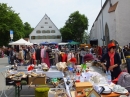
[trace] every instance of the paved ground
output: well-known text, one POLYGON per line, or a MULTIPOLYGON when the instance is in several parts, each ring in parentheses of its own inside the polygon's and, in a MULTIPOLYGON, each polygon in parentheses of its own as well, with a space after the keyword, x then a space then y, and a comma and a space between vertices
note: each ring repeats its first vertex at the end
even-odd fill
MULTIPOLYGON (((0 97, 11 97, 15 97, 14 87, 12 87, 6 86, 5 88, 5 80, 2 74, 0 74, 0 91, 1 93, 2 89, 6 90, 6 92, 7 96, 2 95, 2 96, 0 94, 0 97)), ((34 94, 34 88, 28 88, 28 86, 23 86, 23 88, 21 92, 21 96, 19 97, 35 97, 34 94)), ((7 60, 7 58, 0 58, 0 68, 2 68, 8 65, 7 60)), ((103 75, 104 75, 103 71, 99 68, 93 67, 90 68, 94 70, 92 71, 96 71, 103 75)))
MULTIPOLYGON (((2 74, 0 72, 0 93, 2 93, 2 89, 7 90, 4 92, 8 95, 7 96, 3 95, 1 96, 0 94, 0 97, 15 97, 14 93, 15 94, 14 90, 16 89, 13 87, 6 86, 5 88, 5 80, 2 74)), ((35 97, 34 94, 34 88, 28 88, 28 86, 23 86, 23 88, 21 92, 21 96, 19 97, 35 97)), ((7 60, 7 58, 0 58, 0 68, 2 68, 8 65, 7 60)))

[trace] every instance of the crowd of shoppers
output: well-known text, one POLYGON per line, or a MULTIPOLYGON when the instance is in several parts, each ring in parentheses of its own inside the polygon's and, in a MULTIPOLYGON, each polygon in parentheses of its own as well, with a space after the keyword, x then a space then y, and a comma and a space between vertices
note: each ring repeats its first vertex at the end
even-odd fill
POLYGON ((0 48, 0 57, 3 57, 5 52, 6 56, 7 54, 8 59, 8 63, 12 65, 16 62, 24 62, 25 60, 29 60, 30 64, 37 64, 37 65, 42 63, 46 63, 48 66, 49 67, 56 64, 56 63, 61 62, 68 62, 70 59, 75 58, 77 60, 75 64, 77 64, 77 65, 85 63, 87 61, 95 60, 96 59, 101 61, 102 62, 106 62, 106 65, 101 64, 105 70, 110 70, 112 75, 112 79, 116 78, 120 73, 121 72, 120 65, 123 64, 123 60, 127 65, 127 69, 129 74, 130 72, 130 49, 128 45, 126 46, 123 47, 125 48, 117 47, 120 49, 117 49, 116 44, 113 42, 112 42, 107 45, 109 46, 101 46, 103 47, 98 46, 94 46, 90 48, 84 49, 86 48, 76 48, 76 50, 71 50, 69 49, 65 46, 60 49, 58 46, 58 45, 47 46, 39 45, 27 46, 23 46, 17 47, 19 46, 13 47, 11 47, 6 50, 4 50, 0 48))

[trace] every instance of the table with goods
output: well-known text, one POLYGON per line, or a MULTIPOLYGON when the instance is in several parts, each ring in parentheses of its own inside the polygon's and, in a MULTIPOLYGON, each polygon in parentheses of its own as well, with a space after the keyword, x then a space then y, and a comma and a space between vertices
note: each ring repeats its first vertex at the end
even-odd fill
POLYGON ((44 85, 48 85, 48 83, 51 87, 55 88, 58 87, 59 84, 64 82, 63 79, 63 74, 62 72, 57 70, 55 66, 53 66, 50 68, 49 69, 45 63, 43 63, 38 65, 38 66, 23 64, 21 64, 21 63, 16 65, 16 64, 13 66, 8 70, 7 70, 5 79, 5 83, 7 86, 11 86, 11 85, 15 87, 15 97, 20 97, 20 91, 22 90, 22 86, 27 85, 30 87, 34 85, 37 87, 37 86, 44 85))
MULTIPOLYGON (((125 88, 120 86, 121 85, 116 85, 109 80, 108 81, 108 76, 104 75, 104 76, 99 73, 94 71, 91 67, 91 63, 87 63, 79 65, 75 65, 72 63, 60 62, 55 65, 57 66, 51 66, 49 69, 45 63, 42 63, 38 65, 39 66, 20 64, 22 63, 13 66, 10 70, 7 71, 6 81, 6 85, 11 85, 15 86, 15 97, 20 97, 20 91, 22 90, 22 86, 24 85, 28 85, 30 88, 32 85, 36 85, 34 86, 37 87, 41 85, 47 85, 49 88, 48 92, 47 97, 119 97, 123 95, 123 97, 128 94, 128 92, 125 88)), ((45 97, 43 96, 34 96, 37 97, 45 97)))

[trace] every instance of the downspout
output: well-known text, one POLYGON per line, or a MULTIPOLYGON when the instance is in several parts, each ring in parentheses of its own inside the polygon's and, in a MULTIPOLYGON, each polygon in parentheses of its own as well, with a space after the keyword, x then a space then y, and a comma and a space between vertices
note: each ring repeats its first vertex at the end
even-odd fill
POLYGON ((103 10, 102 6, 103 8, 102 4, 102 0, 101 0, 101 4, 102 16, 102 27, 103 39, 103 47, 104 45, 105 37, 104 33, 103 20, 103 10))

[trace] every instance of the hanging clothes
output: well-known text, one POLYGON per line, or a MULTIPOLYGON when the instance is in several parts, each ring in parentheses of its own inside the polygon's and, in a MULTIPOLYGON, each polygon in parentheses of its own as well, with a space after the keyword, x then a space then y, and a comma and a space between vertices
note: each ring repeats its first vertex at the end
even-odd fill
POLYGON ((45 50, 47 49, 41 49, 41 53, 42 63, 46 63, 50 69, 50 67, 49 56, 47 51, 45 50))
POLYGON ((80 65, 80 55, 78 51, 75 56, 77 60, 77 61, 76 65, 80 65))
POLYGON ((58 58, 59 56, 58 52, 55 52, 55 63, 58 63, 59 62, 58 58))
POLYGON ((45 49, 44 54, 43 62, 47 64, 50 69, 49 55, 47 51, 45 49))
POLYGON ((44 48, 42 48, 41 51, 41 55, 42 63, 44 63, 44 48))
POLYGON ((62 60, 62 62, 67 62, 67 54, 63 53, 61 54, 62 60))
POLYGON ((67 61, 70 61, 71 58, 74 58, 74 54, 71 52, 69 53, 68 53, 67 57, 67 61))
POLYGON ((62 55, 60 53, 58 56, 58 61, 61 62, 62 62, 62 55))

